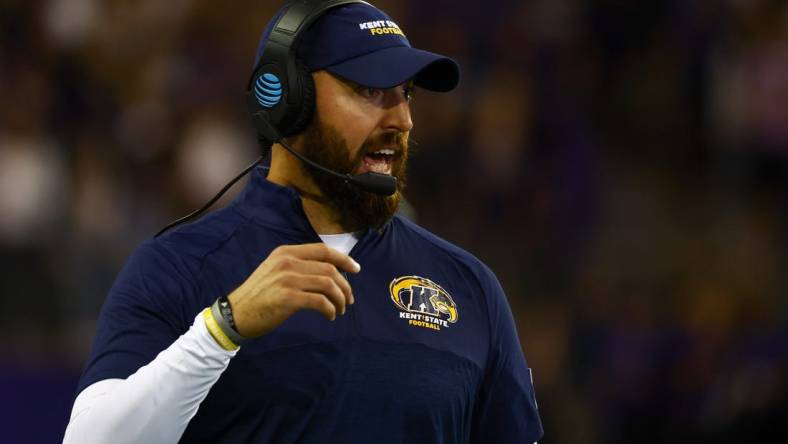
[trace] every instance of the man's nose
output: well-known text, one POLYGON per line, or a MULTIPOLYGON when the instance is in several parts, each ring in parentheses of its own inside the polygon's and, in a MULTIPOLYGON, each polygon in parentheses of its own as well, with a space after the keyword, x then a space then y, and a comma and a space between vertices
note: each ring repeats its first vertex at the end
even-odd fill
POLYGON ((386 112, 383 124, 383 128, 389 130, 396 130, 400 132, 409 132, 413 126, 410 110, 410 102, 402 87, 398 87, 387 90, 387 101, 386 112))

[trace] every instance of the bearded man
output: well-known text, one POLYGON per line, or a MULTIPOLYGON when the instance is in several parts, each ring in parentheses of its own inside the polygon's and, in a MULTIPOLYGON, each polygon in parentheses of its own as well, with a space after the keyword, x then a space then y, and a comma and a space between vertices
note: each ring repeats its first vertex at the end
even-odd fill
MULTIPOLYGON (((400 27, 388 15, 365 2, 333 2, 299 37, 295 53, 313 83, 304 98, 312 108, 302 130, 276 128, 288 137, 261 137, 272 143, 270 168, 257 167, 244 191, 227 207, 144 243, 132 256, 115 282, 100 314, 94 347, 82 377, 64 442, 233 443, 533 443, 543 435, 529 370, 523 355, 507 300, 494 274, 475 257, 395 214, 404 184, 411 121, 410 104, 413 86, 447 92, 458 84, 459 68, 452 59, 412 48, 400 27), (397 179, 392 195, 376 193, 348 178, 370 175, 397 179), (309 166, 302 157, 325 168, 309 166)), ((266 70, 269 38, 293 22, 288 8, 316 8, 321 2, 303 0, 285 6, 264 31, 251 87, 264 119, 280 105, 282 73, 266 70)))

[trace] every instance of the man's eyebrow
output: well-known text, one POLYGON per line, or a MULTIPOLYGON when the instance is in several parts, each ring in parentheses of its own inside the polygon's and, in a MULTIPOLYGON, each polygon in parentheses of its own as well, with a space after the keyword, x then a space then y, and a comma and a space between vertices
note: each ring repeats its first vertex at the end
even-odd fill
POLYGON ((333 73, 329 71, 324 71, 327 73, 333 78, 342 83, 353 88, 359 87, 363 86, 351 80, 338 75, 333 73))
MULTIPOLYGON (((356 90, 367 88, 385 90, 390 88, 385 88, 369 87, 327 71, 329 74, 340 82, 349 87, 355 91, 356 90)), ((415 87, 415 79, 409 79, 409 80, 400 85, 397 85, 391 88, 397 88, 395 87, 401 86, 412 89, 415 87)))
POLYGON ((363 85, 354 81, 347 79, 342 79, 340 78, 344 83, 350 87, 355 90, 356 89, 366 88, 367 87, 363 85))

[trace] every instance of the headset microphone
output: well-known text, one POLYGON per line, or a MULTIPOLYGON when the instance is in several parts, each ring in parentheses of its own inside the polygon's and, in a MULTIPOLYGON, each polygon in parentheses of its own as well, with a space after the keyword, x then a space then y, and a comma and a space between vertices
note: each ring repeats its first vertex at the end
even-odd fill
POLYGON ((396 191, 397 185, 397 179, 392 176, 384 174, 372 172, 366 172, 358 175, 342 174, 325 167, 307 158, 295 150, 281 139, 279 143, 288 151, 300 160, 321 171, 355 186, 364 191, 380 195, 387 196, 393 195, 396 191))
POLYGON ((372 172, 365 172, 351 177, 350 182, 365 191, 376 194, 385 196, 389 196, 395 194, 397 187, 397 179, 392 176, 384 174, 372 172))
POLYGON ((390 175, 372 172, 366 172, 358 175, 342 174, 325 167, 309 159, 294 149, 287 143, 283 139, 276 128, 271 124, 269 119, 262 115, 266 111, 259 111, 252 116, 255 125, 266 139, 280 144, 290 153, 303 162, 323 172, 346 182, 364 191, 380 195, 387 196, 393 195, 397 189, 397 178, 390 175))

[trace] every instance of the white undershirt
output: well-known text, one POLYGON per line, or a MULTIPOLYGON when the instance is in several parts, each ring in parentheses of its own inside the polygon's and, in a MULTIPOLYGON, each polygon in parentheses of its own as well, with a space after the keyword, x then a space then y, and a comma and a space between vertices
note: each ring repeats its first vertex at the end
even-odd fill
POLYGON ((333 248, 345 254, 348 254, 358 241, 359 237, 357 233, 344 233, 340 234, 324 234, 319 236, 324 243, 333 248))
MULTIPOLYGON (((126 379, 105 379, 87 387, 76 397, 64 438, 63 444, 102 443, 120 444, 129 443, 165 444, 177 442, 212 386, 219 378, 237 351, 226 351, 218 345, 205 326, 202 315, 198 313, 191 328, 148 364, 142 367, 126 379)), ((319 235, 327 245, 347 255, 358 241, 358 235, 354 233, 319 235)))

